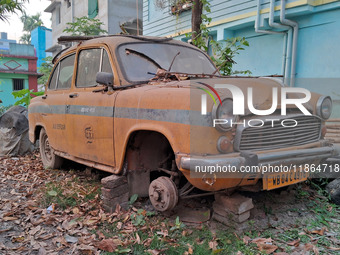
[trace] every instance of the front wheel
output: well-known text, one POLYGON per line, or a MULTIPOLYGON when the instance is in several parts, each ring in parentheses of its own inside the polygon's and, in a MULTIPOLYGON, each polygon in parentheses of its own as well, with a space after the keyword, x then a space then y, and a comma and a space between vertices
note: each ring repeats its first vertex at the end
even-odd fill
POLYGON ((151 202, 155 209, 162 212, 171 210, 177 205, 178 201, 178 192, 177 188, 175 184, 170 178, 162 176, 152 181, 149 187, 149 197, 151 202))
POLYGON ((49 139, 46 132, 44 128, 42 128, 40 133, 39 140, 39 144, 41 157, 43 164, 46 169, 55 169, 61 167, 63 160, 62 158, 54 154, 54 149, 50 146, 49 139))

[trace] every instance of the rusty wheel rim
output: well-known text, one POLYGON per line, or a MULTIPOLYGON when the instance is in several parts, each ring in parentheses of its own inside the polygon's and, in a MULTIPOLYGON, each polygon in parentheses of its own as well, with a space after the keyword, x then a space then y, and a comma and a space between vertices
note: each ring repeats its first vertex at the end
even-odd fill
POLYGON ((43 152, 45 157, 47 161, 51 162, 52 160, 53 154, 52 156, 53 152, 53 151, 49 143, 49 141, 47 135, 45 135, 44 140, 43 152))
POLYGON ((149 197, 152 204, 156 210, 161 211, 167 211, 172 209, 177 205, 178 201, 178 192, 177 188, 175 184, 170 178, 166 177, 160 177, 153 181, 152 181, 149 187, 149 197))

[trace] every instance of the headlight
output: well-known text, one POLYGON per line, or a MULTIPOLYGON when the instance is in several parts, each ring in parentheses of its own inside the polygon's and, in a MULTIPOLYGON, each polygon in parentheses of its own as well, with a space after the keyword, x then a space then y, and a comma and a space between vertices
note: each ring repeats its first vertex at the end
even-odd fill
POLYGON ((223 99, 222 104, 214 105, 212 111, 212 115, 213 119, 215 119, 224 120, 218 123, 224 123, 222 124, 216 124, 216 129, 223 132, 230 130, 232 128, 232 124, 236 121, 237 116, 233 116, 233 103, 232 99, 227 98, 229 99, 223 99))
POLYGON ((322 96, 318 99, 316 107, 316 112, 318 116, 325 120, 329 118, 332 112, 332 101, 330 97, 328 96, 322 96))

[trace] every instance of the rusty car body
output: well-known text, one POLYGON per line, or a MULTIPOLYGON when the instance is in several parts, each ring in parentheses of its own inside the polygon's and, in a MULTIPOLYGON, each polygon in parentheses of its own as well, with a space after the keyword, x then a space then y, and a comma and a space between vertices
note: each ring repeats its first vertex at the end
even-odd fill
MULTIPOLYGON (((59 168, 63 158, 118 175, 128 175, 130 194, 149 195, 156 209, 162 211, 172 209, 176 204, 179 197, 186 197, 194 187, 204 191, 213 192, 233 188, 253 186, 260 183, 263 189, 271 189, 306 180, 306 176, 274 186, 269 177, 261 172, 238 175, 225 175, 220 177, 213 175, 194 176, 191 171, 193 164, 207 165, 211 164, 232 165, 238 168, 245 165, 317 164, 322 160, 336 154, 336 149, 325 138, 325 117, 320 112, 325 99, 329 105, 329 98, 316 94, 312 94, 310 101, 304 105, 313 115, 305 116, 293 105, 288 105, 287 116, 282 116, 276 112, 272 114, 277 119, 291 118, 301 122, 300 126, 287 129, 265 125, 254 130, 237 125, 229 129, 220 129, 213 127, 211 118, 215 103, 208 96, 206 117, 201 115, 201 99, 204 85, 231 84, 239 88, 246 94, 248 86, 255 88, 253 99, 257 109, 267 109, 271 107, 272 88, 281 88, 283 84, 274 79, 257 77, 222 77, 216 72, 216 68, 208 56, 197 48, 187 43, 165 38, 122 36, 107 36, 84 41, 64 51, 56 58, 53 70, 47 83, 45 95, 33 99, 29 107, 29 135, 32 142, 39 140, 42 160, 46 168, 59 168), (163 198, 170 196, 171 201, 164 206, 163 198)), ((232 97, 227 90, 217 89, 223 101, 232 97)), ((255 117, 246 110, 246 115, 238 117, 238 122, 255 117)))

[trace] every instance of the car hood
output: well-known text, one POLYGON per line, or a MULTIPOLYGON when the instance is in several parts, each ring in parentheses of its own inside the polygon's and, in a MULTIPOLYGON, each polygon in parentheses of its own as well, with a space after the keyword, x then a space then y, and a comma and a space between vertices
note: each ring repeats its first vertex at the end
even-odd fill
MULTIPOLYGON (((218 103, 218 95, 222 100, 226 98, 234 98, 230 90, 226 88, 216 88, 220 85, 232 85, 238 88, 243 92, 245 115, 249 114, 247 98, 251 97, 255 109, 260 110, 266 110, 272 108, 273 96, 273 88, 277 88, 277 96, 278 102, 277 109, 281 109, 281 88, 283 87, 282 83, 274 78, 256 78, 252 77, 250 78, 229 78, 195 79, 180 81, 174 81, 166 83, 153 83, 159 88, 186 88, 190 89, 190 98, 191 104, 190 108, 193 109, 198 110, 195 102, 201 102, 201 95, 209 93, 208 98, 214 97, 214 98, 218 103), (249 89, 247 88, 252 88, 252 94, 248 95, 249 89)), ((304 95, 299 93, 288 93, 287 97, 292 99, 297 98, 304 97, 304 95)), ((304 105, 309 112, 313 112, 313 105, 310 103, 305 103, 304 105)), ((294 105, 288 103, 287 108, 291 109, 298 108, 294 105)), ((213 99, 208 99, 208 105, 213 103, 213 99)))

